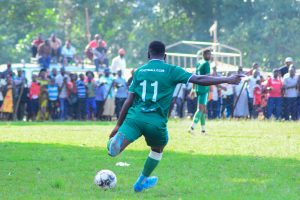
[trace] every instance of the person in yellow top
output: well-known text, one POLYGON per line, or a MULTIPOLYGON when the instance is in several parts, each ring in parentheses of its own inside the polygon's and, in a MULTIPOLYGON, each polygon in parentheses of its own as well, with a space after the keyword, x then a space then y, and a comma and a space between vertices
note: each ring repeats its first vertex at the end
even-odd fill
POLYGON ((1 114, 1 118, 5 120, 7 120, 12 119, 13 111, 14 111, 13 106, 14 108, 13 95, 13 82, 11 77, 9 75, 6 80, 7 84, 4 88, 4 98, 3 103, 0 109, 1 114))

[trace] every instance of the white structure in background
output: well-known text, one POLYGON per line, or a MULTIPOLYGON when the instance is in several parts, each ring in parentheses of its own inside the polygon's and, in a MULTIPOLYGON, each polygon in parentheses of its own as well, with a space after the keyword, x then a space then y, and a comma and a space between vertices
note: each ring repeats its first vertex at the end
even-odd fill
POLYGON ((211 49, 213 57, 213 62, 210 66, 217 66, 219 71, 236 71, 238 66, 242 66, 242 53, 239 49, 226 45, 216 42, 187 41, 183 40, 167 46, 166 48, 167 62, 171 64, 181 66, 185 68, 194 68, 198 60, 202 58, 202 52, 207 49, 211 49), (195 53, 191 53, 173 52, 172 50, 173 48, 180 49, 180 45, 185 45, 193 48, 195 53))

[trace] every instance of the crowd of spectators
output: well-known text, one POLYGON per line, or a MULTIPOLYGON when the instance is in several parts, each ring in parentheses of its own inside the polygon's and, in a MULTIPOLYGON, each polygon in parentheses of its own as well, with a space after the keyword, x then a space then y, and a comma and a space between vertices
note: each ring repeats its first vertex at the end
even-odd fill
POLYGON ((12 120, 14 119, 28 121, 61 120, 106 120, 110 121, 114 116, 118 117, 121 109, 127 97, 128 87, 132 78, 126 81, 122 74, 122 70, 119 70, 115 73, 111 73, 110 68, 105 68, 103 72, 96 73, 88 70, 85 74, 81 73, 79 74, 68 72, 63 66, 58 73, 55 67, 50 73, 46 69, 41 69, 38 75, 33 74, 30 82, 25 78, 23 69, 18 69, 17 74, 13 73, 8 65, 8 69, 3 73, 6 78, 0 80, 0 119, 5 120, 12 120))
MULTIPOLYGON (((209 98, 207 106, 207 115, 209 119, 224 118, 229 118, 233 117, 238 118, 251 118, 255 119, 259 117, 263 119, 269 119, 273 117, 277 120, 296 120, 300 119, 300 76, 296 74, 296 70, 293 64, 293 59, 289 57, 285 59, 285 66, 273 70, 272 76, 264 76, 261 71, 258 64, 254 63, 251 70, 247 72, 243 71, 243 67, 238 68, 237 72, 230 72, 221 75, 229 76, 234 73, 245 75, 240 84, 236 85, 223 84, 211 86, 210 89, 209 98)), ((184 107, 186 101, 187 107, 187 114, 192 117, 197 108, 197 99, 193 96, 189 95, 192 88, 192 85, 178 85, 174 94, 174 102, 177 112, 172 114, 183 118, 185 110, 184 107)), ((219 76, 219 74, 216 67, 214 67, 211 75, 215 76, 219 76)))
MULTIPOLYGON (((126 71, 125 50, 121 48, 118 52, 118 56, 114 57, 110 66, 107 54, 107 44, 98 33, 93 40, 88 43, 84 51, 86 57, 95 65, 95 70, 80 74, 66 71, 66 66, 69 64, 82 62, 76 53, 76 48, 72 45, 70 40, 66 40, 63 46, 61 41, 54 33, 49 38, 44 40, 40 34, 32 43, 32 57, 38 59, 41 69, 38 75, 33 74, 29 81, 25 76, 24 68, 20 68, 15 75, 9 63, 5 72, 0 72, 0 120, 24 120, 28 121, 59 120, 111 120, 115 117, 118 118, 121 109, 127 97, 128 88, 132 80, 133 74, 126 80, 126 71), (53 63, 61 63, 61 69, 54 68, 50 71, 49 65, 53 63)), ((224 118, 259 118, 270 119, 273 115, 274 119, 295 120, 300 119, 300 79, 293 64, 293 59, 289 57, 285 61, 285 66, 273 70, 273 76, 263 75, 258 64, 254 63, 251 70, 246 72, 240 66, 236 72, 219 73, 217 67, 212 68, 212 76, 224 75, 229 76, 233 73, 245 75, 239 85, 224 84, 211 86, 207 108, 207 115, 209 119, 224 118)), ((192 84, 178 84, 174 92, 170 115, 177 117, 193 116, 197 108, 197 102, 196 97, 191 95, 192 84)))

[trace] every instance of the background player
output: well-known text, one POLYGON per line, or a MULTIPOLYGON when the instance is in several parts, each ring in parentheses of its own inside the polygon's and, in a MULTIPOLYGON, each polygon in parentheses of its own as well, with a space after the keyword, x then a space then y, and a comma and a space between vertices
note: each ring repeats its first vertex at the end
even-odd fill
MULTIPOLYGON (((190 128, 189 132, 193 134, 194 129, 196 124, 200 121, 201 123, 201 133, 205 135, 205 127, 206 111, 206 107, 208 99, 209 91, 209 86, 199 85, 194 85, 193 90, 191 95, 195 95, 195 91, 197 96, 198 102, 198 108, 193 118, 193 122, 190 128)), ((210 66, 209 62, 211 58, 211 51, 206 49, 203 53, 203 57, 196 66, 196 75, 209 75, 210 73, 210 66)))
POLYGON ((168 132, 167 127, 168 115, 173 93, 175 88, 178 83, 185 83, 189 82, 197 84, 206 85, 218 84, 223 83, 236 84, 240 82, 240 78, 238 75, 229 77, 213 77, 209 76, 193 75, 180 67, 170 65, 164 62, 165 58, 165 46, 162 42, 156 41, 152 41, 148 48, 148 54, 149 62, 143 66, 137 69, 134 75, 132 83, 129 89, 129 95, 122 109, 116 126, 110 135, 110 139, 108 143, 108 152, 110 156, 116 156, 126 148, 131 143, 143 135, 145 138, 147 145, 151 147, 150 153, 146 161, 142 172, 134 185, 134 191, 139 192, 152 187, 157 184, 158 178, 150 175, 161 159, 163 150, 168 141, 168 132))

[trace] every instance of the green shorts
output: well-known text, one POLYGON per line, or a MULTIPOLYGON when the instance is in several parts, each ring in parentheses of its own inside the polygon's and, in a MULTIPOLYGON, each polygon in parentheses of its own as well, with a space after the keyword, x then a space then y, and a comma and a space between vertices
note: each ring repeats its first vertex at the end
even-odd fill
POLYGON ((207 105, 208 98, 208 94, 210 93, 205 93, 201 94, 197 94, 198 104, 200 104, 207 105))
POLYGON ((165 146, 168 142, 168 131, 166 127, 161 128, 151 124, 140 121, 139 121, 132 119, 125 119, 125 120, 119 130, 119 132, 123 133, 125 137, 128 141, 132 142, 136 140, 141 136, 143 135, 145 138, 147 145, 151 147, 156 147, 165 146))

